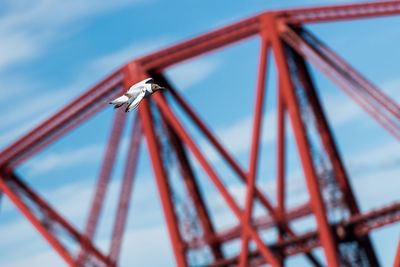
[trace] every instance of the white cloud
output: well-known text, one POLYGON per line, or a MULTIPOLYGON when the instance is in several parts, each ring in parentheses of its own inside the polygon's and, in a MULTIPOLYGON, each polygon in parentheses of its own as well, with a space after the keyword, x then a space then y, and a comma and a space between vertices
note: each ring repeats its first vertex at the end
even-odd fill
MULTIPOLYGON (((235 155, 248 151, 250 147, 251 136, 252 132, 253 116, 249 115, 249 116, 240 118, 233 122, 220 128, 216 129, 216 134, 227 149, 235 155)), ((333 96, 329 98, 326 104, 328 113, 332 111, 332 127, 338 127, 357 119, 365 112, 351 99, 344 95, 339 96, 333 96)), ((276 111, 274 110, 264 115, 263 120, 262 144, 265 145, 276 140, 276 111)), ((395 101, 400 102, 400 80, 398 79, 383 83, 382 87, 387 94, 395 101)), ((219 156, 208 142, 202 141, 201 146, 207 157, 212 161, 218 160, 219 156)), ((287 138, 293 138, 293 133, 291 127, 288 127, 287 138)))
POLYGON ((27 131, 70 101, 89 86, 96 82, 95 76, 99 78, 125 62, 134 57, 141 55, 168 43, 167 37, 154 40, 145 40, 139 41, 133 45, 127 46, 119 50, 108 53, 86 64, 82 69, 82 74, 69 84, 51 90, 51 91, 43 93, 39 90, 33 93, 28 91, 25 95, 21 95, 23 90, 28 90, 27 85, 11 81, 13 92, 4 93, 10 104, 15 103, 11 108, 3 113, 3 122, 0 126, 0 147, 10 142, 27 131))
MULTIPOLYGON (((60 102, 65 101, 71 97, 71 92, 67 90, 63 90, 59 91, 55 90, 48 93, 37 96, 30 98, 24 98, 17 100, 13 108, 7 112, 3 113, 4 116, 2 120, 3 123, 1 127, 8 127, 17 123, 22 120, 34 118, 39 114, 41 115, 46 114, 50 114, 49 112, 55 111, 55 107, 59 105, 60 102)), ((13 101, 11 99, 11 104, 13 101)))
POLYGON ((160 37, 154 39, 148 40, 144 40, 138 41, 132 44, 122 48, 120 50, 114 51, 110 53, 100 57, 91 62, 88 66, 88 70, 95 73, 99 73, 102 75, 108 72, 137 57, 151 52, 157 49, 161 48, 170 42, 171 37, 160 37))
POLYGON ((8 51, 2 55, 0 62, 0 71, 17 63, 24 62, 40 55, 44 52, 46 47, 55 39, 62 38, 67 30, 60 30, 64 27, 89 17, 131 4, 143 2, 145 0, 137 0, 97 1, 91 0, 82 2, 77 0, 69 1, 61 1, 42 0, 38 1, 23 1, 22 3, 17 1, 9 3, 7 13, 0 17, 0 38, 2 41, 0 44, 0 51, 8 51))
MULTIPOLYGON (((330 95, 328 101, 326 101, 326 110, 331 114, 332 124, 335 126, 344 125, 342 124, 348 123, 356 119, 359 119, 362 114, 367 114, 358 104, 347 95, 339 94, 330 95)), ((399 104, 400 102, 400 79, 396 79, 386 82, 382 83, 379 89, 392 99, 395 102, 399 104)))
POLYGON ((113 52, 97 59, 83 67, 82 74, 69 84, 52 90, 48 92, 44 92, 45 87, 41 82, 33 81, 19 74, 17 78, 11 78, 2 71, 16 64, 22 63, 34 57, 41 56, 43 50, 49 46, 51 39, 56 39, 73 27, 68 27, 68 30, 61 30, 65 27, 89 17, 131 4, 137 4, 148 0, 144 0, 88 1, 57 1, 41 0, 36 2, 26 1, 11 1, 4 7, 8 10, 0 17, 0 51, 7 51, 0 58, 0 79, 2 86, 0 93, 0 100, 7 99, 9 109, 3 112, 3 122, 0 126, 0 147, 3 147, 47 117, 68 102, 75 96, 96 81, 94 77, 100 78, 106 72, 134 56, 144 53, 166 43, 165 39, 159 39, 151 41, 139 41, 134 45, 124 48, 120 51, 113 52))
POLYGON ((177 87, 182 90, 188 89, 203 80, 210 75, 215 72, 216 69, 220 67, 221 62, 215 58, 204 58, 200 59, 197 59, 186 62, 172 67, 166 71, 166 73, 177 87))
MULTIPOLYGON (((149 181, 142 173, 142 177, 136 177, 135 188, 139 186, 138 190, 134 190, 133 198, 135 214, 140 214, 140 220, 145 220, 140 227, 133 227, 128 223, 122 246, 121 261, 121 266, 130 266, 141 263, 146 262, 145 266, 166 266, 162 263, 169 262, 173 266, 173 260, 169 238, 166 230, 166 226, 158 220, 162 217, 161 210, 153 207, 154 203, 158 204, 158 199, 154 198, 155 186, 153 180, 149 185, 149 181), (157 251, 157 259, 151 256, 153 251, 157 251), (159 212, 159 218, 154 218, 154 212, 159 212), (149 187, 153 189, 141 190, 149 187), (147 205, 137 205, 143 203, 147 205)), ((16 219, 8 222, 0 222, 0 233, 3 237, 0 241, 0 248, 10 247, 24 250, 24 257, 19 257, 17 253, 10 253, 5 257, 1 257, 0 266, 26 266, 26 262, 30 259, 39 266, 45 263, 53 263, 57 266, 63 266, 63 261, 47 244, 28 221, 20 216, 16 219)), ((78 182, 66 183, 57 188, 43 190, 42 194, 58 212, 79 229, 83 228, 90 206, 94 191, 93 183, 86 180, 79 180, 78 182)), ((108 188, 107 197, 103 207, 101 220, 96 234, 99 240, 96 244, 103 251, 108 251, 110 239, 110 230, 113 223, 120 184, 120 180, 112 180, 108 188)), ((6 209, 1 210, 3 215, 9 215, 11 206, 7 205, 6 209)), ((138 221, 139 217, 135 216, 132 220, 138 221)))
POLYGON ((59 152, 54 152, 44 157, 34 158, 26 163, 26 166, 28 175, 38 175, 55 169, 60 170, 68 168, 82 164, 86 164, 98 161, 104 150, 104 145, 91 145, 85 147, 75 148, 67 151, 59 152))
MULTIPOLYGON (((4 266, 15 267, 38 266, 58 266, 62 267, 63 266, 67 267, 68 266, 57 253, 53 250, 48 249, 32 254, 28 254, 24 253, 24 256, 20 256, 13 259, 3 261, 4 266)), ((34 241, 33 245, 39 243, 40 245, 40 242, 34 241)))

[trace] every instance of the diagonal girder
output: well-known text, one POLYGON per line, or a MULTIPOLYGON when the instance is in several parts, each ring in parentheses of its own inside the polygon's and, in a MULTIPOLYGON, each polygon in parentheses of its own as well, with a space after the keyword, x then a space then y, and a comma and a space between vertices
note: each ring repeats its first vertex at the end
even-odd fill
POLYGON ((239 266, 243 267, 247 266, 248 252, 248 245, 249 239, 247 227, 251 224, 255 188, 257 168, 260 146, 260 138, 262 126, 262 116, 264 107, 266 76, 268 57, 269 42, 266 34, 262 34, 260 46, 261 48, 259 62, 257 85, 255 97, 254 117, 251 148, 250 153, 249 170, 247 180, 247 187, 245 201, 244 222, 242 232, 242 241, 241 256, 239 266))
MULTIPOLYGON (((153 73, 152 76, 156 78, 155 80, 161 84, 166 86, 170 89, 168 90, 181 107, 198 127, 200 131, 204 134, 215 147, 216 149, 243 181, 247 183, 248 177, 239 165, 216 138, 211 131, 202 120, 190 106, 183 98, 165 78, 165 77, 157 73, 153 73)), ((276 222, 279 229, 291 236, 295 236, 295 233, 284 220, 279 220, 277 213, 277 210, 272 206, 266 196, 262 193, 260 189, 256 187, 255 190, 255 195, 259 200, 271 214, 271 217, 274 222, 276 222)), ((306 257, 316 266, 321 266, 317 259, 312 255, 306 252, 306 257)))
POLYGON ((1 169, 0 174, 0 188, 10 199, 13 203, 33 225, 46 240, 70 266, 74 266, 75 262, 75 258, 55 232, 51 230, 56 228, 56 226, 68 234, 68 239, 74 242, 83 244, 88 254, 92 256, 105 265, 110 266, 114 266, 106 256, 101 253, 98 249, 94 247, 92 243, 77 230, 59 214, 44 200, 10 170, 8 169, 1 169))
MULTIPOLYGON (((281 36, 294 50, 306 58, 318 68, 368 113, 379 123, 397 139, 400 140, 400 114, 397 113, 400 109, 399 106, 392 101, 389 109, 384 100, 378 101, 372 96, 370 92, 366 89, 357 81, 352 79, 346 75, 346 71, 342 69, 343 67, 336 64, 315 47, 310 44, 288 26, 282 26, 282 31, 281 36)), ((382 95, 384 93, 378 92, 382 95)))
POLYGON ((268 19, 271 32, 271 43, 274 53, 276 64, 279 70, 279 79, 282 84, 282 94, 288 106, 288 111, 291 119, 292 127, 294 131, 295 138, 304 172, 305 177, 317 223, 319 232, 324 249, 325 255, 331 266, 339 266, 337 245, 333 234, 329 226, 329 223, 326 216, 326 211, 322 201, 321 193, 318 187, 317 178, 314 164, 313 164, 310 151, 310 145, 306 134, 305 127, 302 121, 297 97, 296 97, 292 83, 287 60, 283 45, 278 33, 275 19, 271 15, 265 19, 268 19))
MULTIPOLYGON (((35 154, 57 139, 51 137, 56 134, 58 139, 59 138, 78 125, 74 122, 73 127, 67 125, 83 116, 87 119, 87 118, 95 114, 90 108, 99 105, 103 108, 107 105, 106 100, 121 92, 118 86, 122 83, 122 75, 119 69, 113 73, 87 91, 75 99, 70 103, 23 136, 0 152, 0 166, 4 165, 6 162, 10 167, 12 162, 28 153, 33 149, 35 154), (85 114, 90 114, 90 116, 85 116, 85 114), (49 138, 51 142, 46 141, 49 138)), ((33 157, 33 153, 29 153, 29 157, 33 157)), ((95 113, 100 109, 94 109, 95 113)))
MULTIPOLYGON (((397 202, 390 205, 355 216, 353 216, 341 223, 333 225, 331 226, 338 233, 342 233, 338 236, 338 240, 341 244, 347 242, 356 236, 361 237, 366 235, 373 230, 380 227, 394 223, 400 222, 400 202, 397 202)), ((271 247, 281 251, 285 256, 291 256, 311 251, 321 245, 321 241, 318 235, 317 231, 309 231, 311 232, 304 233, 298 236, 289 238, 289 239, 272 244, 271 247)), ((235 256, 233 257, 224 259, 207 265, 209 267, 229 266, 231 264, 237 264, 239 260, 239 256, 235 256)), ((260 255, 259 251, 255 250, 248 252, 253 261, 255 261, 262 265, 265 262, 260 255)))
POLYGON ((308 23, 323 22, 367 18, 380 16, 384 16, 400 14, 400 5, 399 1, 380 1, 376 2, 353 4, 320 7, 302 8, 275 12, 278 19, 282 19, 285 23, 292 24, 308 23))
MULTIPOLYGON (((273 32, 274 51, 278 56, 281 66, 277 69, 282 72, 285 61, 276 45, 278 39, 290 45, 304 58, 318 57, 327 63, 328 72, 334 73, 340 84, 351 91, 347 91, 356 100, 392 134, 399 137, 399 106, 389 98, 381 93, 375 86, 358 73, 312 35, 301 28, 301 23, 316 22, 371 17, 396 14, 400 14, 399 1, 383 1, 374 3, 265 12, 214 31, 148 55, 127 64, 138 66, 142 70, 132 69, 136 76, 131 82, 145 73, 159 73, 168 67, 194 57, 199 56, 250 37, 259 35, 265 30, 273 32), (265 24, 265 18, 270 18, 278 24, 265 24), (307 47, 311 50, 304 54, 303 47, 307 47)), ((255 240, 261 253, 249 252, 251 263, 264 263, 266 259, 273 260, 276 255, 290 256, 299 253, 308 253, 315 247, 323 245, 325 252, 330 250, 326 244, 327 237, 322 235, 320 240, 316 231, 295 236, 288 226, 291 216, 299 217, 314 213, 321 218, 321 207, 315 207, 315 190, 310 190, 313 196, 312 210, 306 208, 287 212, 285 206, 284 156, 284 143, 281 137, 277 165, 281 171, 277 174, 278 184, 278 204, 275 208, 258 188, 254 186, 254 195, 267 209, 270 214, 264 221, 244 222, 245 212, 232 200, 231 207, 237 215, 241 224, 236 228, 224 233, 209 231, 209 237, 205 236, 203 241, 211 247, 214 243, 221 247, 228 240, 239 237, 243 228, 249 228, 251 238, 255 240), (264 227, 277 227, 282 234, 275 245, 266 245, 259 237, 259 231, 264 227), (272 251, 269 257, 268 250, 272 251)), ((86 120, 106 105, 106 100, 122 92, 121 86, 126 74, 121 72, 125 66, 82 95, 0 153, 0 166, 8 166, 14 168, 86 120)), ((386 214, 381 211, 373 215, 358 214, 355 198, 351 196, 351 188, 343 178, 347 175, 341 170, 340 162, 336 162, 336 173, 343 172, 337 178, 346 203, 353 212, 348 223, 344 222, 331 226, 338 243, 360 240, 371 230, 399 220, 397 213, 392 211, 386 214)), ((157 154, 160 149, 157 138, 152 132, 151 125, 147 125, 146 136, 156 171, 156 178, 163 203, 163 207, 168 223, 174 252, 180 266, 185 266, 185 256, 191 246, 179 240, 179 222, 174 216, 173 203, 167 193, 169 189, 168 178, 162 171, 165 167, 157 154)), ((248 189, 252 188, 249 177, 235 161, 230 153, 223 147, 193 110, 182 99, 172 88, 169 92, 232 168, 245 183, 248 189)), ((71 266, 74 261, 57 242, 57 237, 46 228, 24 204, 22 197, 12 190, 19 187, 13 182, 14 189, 8 186, 5 179, 1 179, 0 188, 25 214, 30 221, 64 258, 71 266)), ((233 198, 221 188, 218 177, 194 142, 190 141, 174 120, 174 113, 167 120, 175 132, 178 140, 195 154, 203 167, 228 201, 233 198)), ((283 123, 286 112, 298 127, 296 131, 308 125, 301 125, 295 106, 295 100, 288 90, 290 86, 284 74, 285 83, 279 85, 282 92, 287 92, 277 98, 282 108, 279 121, 281 125, 277 130, 284 134, 283 123)), ((307 159, 307 137, 295 132, 296 138, 305 162, 302 166, 308 166, 308 176, 312 176, 312 161, 307 159)), ((78 233, 75 241, 94 253, 100 262, 106 262, 102 255, 98 255, 91 242, 78 233)), ((158 108, 163 114, 169 112, 169 103, 163 103, 156 94, 154 98, 158 108)), ((144 102, 140 111, 147 109, 149 113, 142 115, 151 118, 153 110, 148 102, 144 102)), ((337 157, 330 140, 325 140, 328 153, 337 157)), ((326 127, 319 133, 323 139, 329 136, 330 129, 326 127)), ((219 263, 230 261, 220 255, 215 257, 219 263)), ((203 218, 203 223, 210 231, 210 222, 203 218)), ((319 224, 317 231, 327 226, 319 224)), ((215 249, 214 256, 219 253, 215 249)), ((282 263, 278 258, 278 266, 282 263)))
POLYGON ((123 236, 124 231, 126 224, 131 196, 133 188, 133 184, 137 166, 141 141, 142 133, 142 129, 140 119, 137 115, 134 121, 129 145, 128 154, 126 160, 120 194, 117 207, 117 212, 115 217, 110 248, 109 257, 113 262, 117 262, 118 258, 121 248, 123 236))

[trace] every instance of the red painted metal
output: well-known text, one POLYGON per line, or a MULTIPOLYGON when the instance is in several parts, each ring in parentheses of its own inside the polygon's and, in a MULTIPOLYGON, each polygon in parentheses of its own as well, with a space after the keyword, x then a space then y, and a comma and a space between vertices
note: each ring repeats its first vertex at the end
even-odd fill
MULTIPOLYGON (((363 237, 374 229, 376 224, 380 227, 400 221, 400 202, 398 202, 380 209, 371 211, 346 221, 340 224, 331 225, 337 233, 341 233, 338 237, 338 241, 342 243, 347 241, 350 236, 363 237), (362 228, 362 232, 358 230, 362 228)), ((313 250, 315 248, 321 246, 317 231, 311 231, 272 245, 270 246, 276 249, 282 251, 281 253, 288 257, 313 250)), ((206 266, 212 267, 234 265, 238 264, 239 256, 236 256, 217 261, 206 266)), ((263 262, 260 258, 260 253, 256 250, 249 252, 252 261, 263 262)))
POLYGON ((244 267, 248 265, 247 258, 248 260, 248 232, 247 227, 251 224, 253 205, 255 186, 260 143, 260 138, 262 126, 262 116, 264 108, 266 74, 268 58, 268 50, 269 42, 267 37, 264 33, 261 38, 260 48, 260 52, 257 87, 255 98, 254 117, 252 139, 248 176, 247 181, 247 189, 245 203, 245 208, 242 233, 242 243, 241 256, 239 266, 244 267))
POLYGON ((399 242, 396 253, 394 262, 393 267, 399 267, 400 265, 400 240, 399 242))
MULTIPOLYGON (((122 76, 119 69, 117 71, 110 75, 106 78, 78 97, 69 104, 56 113, 22 137, 2 151, 0 155, 0 166, 5 164, 10 165, 9 163, 20 157, 33 148, 40 145, 40 149, 35 152, 37 152, 45 147, 40 144, 47 138, 58 131, 62 131, 64 135, 68 132, 63 131, 62 127, 67 125, 69 121, 74 120, 86 110, 90 110, 93 105, 104 104, 104 102, 114 90, 117 90, 122 81, 122 76)), ((46 146, 50 144, 47 142, 46 146)))
POLYGON ((123 235, 126 223, 127 215, 129 209, 129 205, 131 198, 131 194, 133 189, 133 185, 135 173, 138 160, 142 132, 140 118, 136 117, 133 124, 133 128, 129 145, 128 153, 125 165, 125 169, 117 208, 117 213, 115 218, 111 241, 109 257, 113 262, 117 262, 121 247, 122 243, 123 235))
MULTIPOLYGON (((277 156, 277 203, 278 219, 281 223, 285 223, 285 177, 285 162, 286 158, 285 153, 285 135, 286 137, 285 128, 285 113, 286 109, 282 94, 280 89, 277 95, 277 156)), ((284 232, 279 228, 279 239, 282 240, 284 232)))
MULTIPOLYGON (((169 136, 171 144, 174 149, 175 154, 179 164, 181 175, 183 179, 189 196, 193 204, 204 232, 203 234, 204 238, 212 238, 215 234, 215 229, 201 193, 192 168, 187 155, 184 149, 184 147, 178 136, 170 126, 166 126, 168 127, 167 132, 169 136)), ((211 250, 213 255, 215 259, 219 259, 223 258, 223 253, 221 247, 221 245, 218 241, 210 245, 211 250)), ((165 124, 168 125, 165 119, 164 120, 165 124)), ((162 85, 166 86, 165 84, 162 85)))
POLYGON ((400 10, 400 5, 399 1, 376 1, 378 2, 363 3, 347 5, 330 6, 310 8, 298 9, 283 11, 278 11, 277 17, 283 19, 286 23, 291 24, 318 22, 326 22, 339 20, 354 19, 367 18, 379 16, 385 16, 399 14, 400 10))
POLYGON ((270 15, 265 18, 269 20, 269 25, 271 28, 271 42, 274 53, 277 66, 280 72, 279 79, 282 85, 282 94, 287 104, 289 113, 294 131, 295 137, 303 167, 304 175, 305 176, 313 208, 318 226, 318 230, 327 260, 330 266, 339 266, 338 247, 326 216, 326 210, 323 203, 322 197, 318 183, 314 164, 313 163, 310 151, 310 145, 306 135, 305 128, 302 121, 299 107, 299 103, 293 87, 287 59, 282 42, 277 31, 277 25, 274 17, 270 15))
POLYGON ((9 169, 1 169, 0 178, 0 188, 10 199, 23 214, 55 249, 66 262, 73 266, 74 260, 73 256, 66 248, 64 244, 62 244, 60 239, 51 232, 51 226, 57 226, 61 228, 68 234, 70 239, 77 241, 84 245, 90 255, 105 263, 109 263, 110 266, 114 266, 109 261, 109 259, 96 249, 91 243, 60 215, 45 201, 20 179, 9 169), (46 217, 48 223, 42 219, 46 217), (34 211, 40 212, 35 215, 34 211))
POLYGON ((179 267, 188 266, 186 257, 184 251, 185 249, 181 235, 178 228, 178 223, 170 193, 171 191, 165 167, 159 151, 159 144, 155 132, 153 123, 153 116, 151 113, 148 101, 146 99, 139 109, 139 110, 143 125, 144 133, 146 137, 150 156, 153 164, 153 168, 156 179, 165 216, 167 225, 169 231, 176 262, 179 267))
MULTIPOLYGON (((382 1, 360 4, 286 10, 268 11, 132 61, 110 75, 5 149, 0 154, 0 190, 5 194, 69 266, 117 266, 131 196, 141 137, 145 137, 175 259, 178 266, 191 266, 189 254, 205 247, 211 256, 205 266, 256 266, 266 263, 275 266, 283 266, 288 257, 303 253, 313 266, 323 266, 312 253, 313 249, 322 246, 328 266, 354 265, 347 256, 358 256, 364 266, 380 266, 368 234, 374 229, 400 221, 400 203, 361 214, 356 198, 308 69, 307 60, 323 72, 395 137, 400 140, 400 107, 367 79, 304 28, 305 23, 312 23, 400 14, 400 1, 382 1), (69 132, 105 107, 108 100, 124 92, 131 84, 149 76, 170 89, 163 93, 158 92, 139 106, 137 119, 132 132, 111 240, 109 256, 105 255, 96 248, 93 238, 112 169, 125 119, 123 112, 117 112, 100 173, 92 207, 84 235, 78 231, 13 172, 19 165, 69 132), (261 36, 261 50, 255 97, 254 117, 248 170, 244 169, 190 105, 163 75, 162 71, 171 66, 255 36, 261 36), (277 205, 273 204, 256 183, 261 126, 264 104, 268 46, 276 64, 279 80, 277 96, 277 146, 276 153, 277 205), (285 119, 291 122, 311 202, 292 208, 286 206, 287 182, 285 178, 285 119), (183 110, 180 114, 192 122, 246 187, 246 203, 239 203, 188 131, 175 111, 175 107, 183 110), (207 194, 201 190, 198 176, 189 153, 197 160, 239 223, 228 229, 217 229, 212 209, 207 206, 207 194), (184 215, 178 213, 171 176, 165 153, 170 153, 177 164, 188 200, 193 209, 194 219, 202 230, 191 237, 184 230, 184 215), (323 197, 327 181, 314 154, 315 140, 310 140, 309 133, 313 128, 317 133, 322 151, 333 178, 328 181, 339 197, 331 199, 323 197), (296 220, 313 215, 317 223, 316 229, 309 232, 295 233, 289 225, 296 220), (242 246, 235 257, 228 257, 224 246, 234 240, 242 241, 242 246), (252 216, 254 201, 259 201, 268 214, 258 217, 252 216), (266 242, 261 231, 276 229, 278 234, 275 240, 266 242), (345 216, 335 221, 329 219, 330 212, 339 209, 344 212, 345 216), (349 244, 356 244, 356 251, 345 250, 349 244), (305 109, 313 118, 312 122, 305 120, 305 109), (257 250, 249 250, 249 240, 255 243, 257 250), (62 229, 70 242, 65 242, 65 236, 54 229, 62 229), (82 249, 78 256, 71 251, 77 247, 82 249), (170 105, 172 100, 178 105, 170 105)), ((399 265, 400 246, 395 257, 394 267, 399 265)))
MULTIPOLYGON (((400 140, 400 126, 398 122, 400 119, 398 112, 399 106, 392 101, 386 103, 385 99, 389 97, 385 96, 381 101, 375 101, 374 97, 371 97, 371 93, 361 84, 355 84, 356 80, 349 80, 346 70, 335 64, 329 57, 302 38, 286 25, 282 27, 282 37, 290 46, 320 69, 324 73, 346 93, 352 98, 379 123, 398 140, 400 140), (395 117, 391 116, 390 113, 394 114, 395 117), (389 108, 387 104, 391 104, 389 108)), ((384 95, 381 91, 379 95, 384 95)))
MULTIPOLYGON (((112 170, 114 164, 123 130, 126 117, 123 110, 119 109, 115 114, 115 116, 109 140, 104 156, 103 161, 99 175, 96 189, 92 204, 87 221, 85 229, 85 234, 88 239, 91 240, 93 239, 98 222, 108 186, 112 170)), ((78 256, 78 262, 83 265, 86 261, 86 253, 83 246, 78 256)), ((126 74, 124 81, 124 89, 127 90, 129 89, 131 83, 128 79, 126 74)))

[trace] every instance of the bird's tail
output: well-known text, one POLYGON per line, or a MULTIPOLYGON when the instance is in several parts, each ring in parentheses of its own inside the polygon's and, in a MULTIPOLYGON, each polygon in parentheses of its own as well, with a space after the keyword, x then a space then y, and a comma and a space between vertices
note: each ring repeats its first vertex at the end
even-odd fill
POLYGON ((113 104, 115 105, 114 108, 118 108, 124 104, 128 103, 129 99, 126 95, 123 95, 109 102, 109 104, 113 104))

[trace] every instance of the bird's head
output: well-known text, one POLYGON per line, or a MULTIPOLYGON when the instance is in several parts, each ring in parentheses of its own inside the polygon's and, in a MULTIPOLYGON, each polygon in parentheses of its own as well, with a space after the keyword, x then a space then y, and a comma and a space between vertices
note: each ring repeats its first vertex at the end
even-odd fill
POLYGON ((154 92, 158 90, 162 90, 167 88, 163 87, 162 87, 155 83, 154 82, 151 86, 152 91, 154 92))

